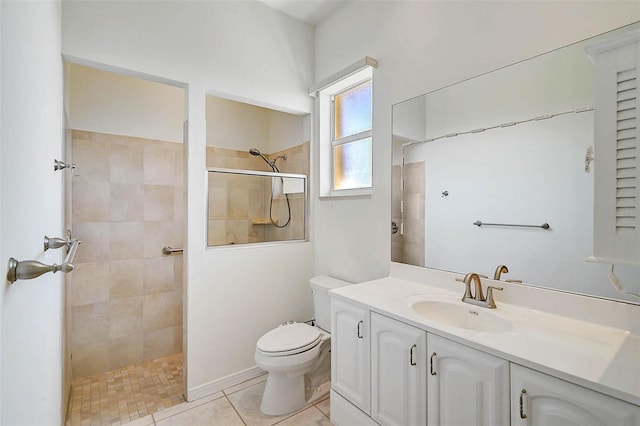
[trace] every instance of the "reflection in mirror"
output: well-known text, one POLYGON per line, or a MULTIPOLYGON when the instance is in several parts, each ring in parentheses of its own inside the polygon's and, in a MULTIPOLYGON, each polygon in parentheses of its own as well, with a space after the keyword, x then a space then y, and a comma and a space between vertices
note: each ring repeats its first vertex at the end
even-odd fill
MULTIPOLYGON (((585 170, 585 154, 594 147, 593 67, 585 52, 586 47, 597 40, 625 32, 635 26, 629 26, 400 103, 393 107, 393 155, 392 220, 399 225, 399 232, 392 235, 392 261, 462 273, 475 272, 492 276, 497 265, 506 264, 509 270, 502 278, 561 290, 639 303, 638 299, 616 291, 607 277, 610 265, 585 262, 593 252, 593 174, 585 170), (532 227, 490 226, 485 224, 528 225, 532 227), (539 226, 549 223, 548 230, 539 226)), ((616 274, 629 291, 640 293, 640 267, 615 265, 616 274)), ((598 167, 596 151, 591 169, 598 167)))
POLYGON ((308 117, 291 114, 208 95, 206 101, 207 136, 206 161, 209 172, 208 215, 207 237, 209 246, 297 240, 305 240, 306 178, 309 172, 309 132, 308 117))
POLYGON ((289 174, 211 168, 208 172, 208 191, 209 195, 208 218, 208 246, 216 246, 234 244, 300 240, 305 240, 305 224, 306 176, 289 174))

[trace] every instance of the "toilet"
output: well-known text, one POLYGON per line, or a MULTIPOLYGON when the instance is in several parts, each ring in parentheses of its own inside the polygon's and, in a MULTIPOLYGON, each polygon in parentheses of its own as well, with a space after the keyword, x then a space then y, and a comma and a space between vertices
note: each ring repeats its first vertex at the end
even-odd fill
POLYGON ((291 413, 303 407, 317 396, 313 392, 319 380, 330 379, 330 337, 331 323, 329 290, 351 284, 350 283, 326 276, 316 276, 309 281, 313 295, 314 304, 315 326, 291 321, 282 324, 264 334, 256 343, 255 360, 257 366, 268 373, 267 380, 260 408, 262 413, 273 416, 291 413))

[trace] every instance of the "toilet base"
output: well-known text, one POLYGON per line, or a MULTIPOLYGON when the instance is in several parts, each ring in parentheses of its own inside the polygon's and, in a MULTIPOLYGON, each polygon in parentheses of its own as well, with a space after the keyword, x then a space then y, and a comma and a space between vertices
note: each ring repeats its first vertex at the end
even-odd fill
POLYGON ((305 374, 297 375, 294 377, 290 377, 285 373, 280 373, 270 372, 268 375, 266 385, 261 403, 260 410, 263 414, 274 416, 288 414, 300 409, 306 405, 305 392, 305 374))

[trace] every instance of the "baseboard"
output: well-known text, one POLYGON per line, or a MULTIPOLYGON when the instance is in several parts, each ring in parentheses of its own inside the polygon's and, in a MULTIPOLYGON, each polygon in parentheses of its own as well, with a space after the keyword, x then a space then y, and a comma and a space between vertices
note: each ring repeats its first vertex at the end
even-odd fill
POLYGON ((188 388, 186 398, 188 402, 190 402, 213 394, 246 381, 262 375, 266 373, 258 367, 255 366, 248 369, 240 371, 213 381, 192 388, 188 388))

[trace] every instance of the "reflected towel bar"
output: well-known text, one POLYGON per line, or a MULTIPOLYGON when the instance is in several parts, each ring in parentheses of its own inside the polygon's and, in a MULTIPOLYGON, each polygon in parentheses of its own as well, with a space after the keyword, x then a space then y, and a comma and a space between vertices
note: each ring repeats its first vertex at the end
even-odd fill
POLYGON ((517 227, 537 228, 541 228, 546 230, 550 229, 550 225, 548 223, 544 223, 541 225, 531 225, 509 224, 488 223, 484 223, 480 221, 477 221, 472 224, 480 227, 484 225, 485 226, 496 226, 517 227))
POLYGON ((169 255, 173 253, 182 253, 183 251, 183 249, 179 248, 173 248, 169 246, 165 246, 162 250, 162 254, 167 255, 169 255))

